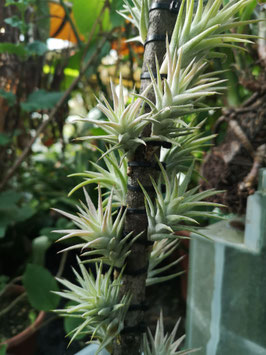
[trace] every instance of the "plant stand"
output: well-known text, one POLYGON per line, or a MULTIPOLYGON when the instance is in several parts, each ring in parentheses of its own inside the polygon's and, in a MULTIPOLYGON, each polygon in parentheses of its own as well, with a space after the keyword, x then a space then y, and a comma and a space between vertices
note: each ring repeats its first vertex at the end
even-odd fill
POLYGON ((204 230, 205 234, 216 242, 206 241, 192 236, 190 251, 190 262, 188 300, 187 331, 187 347, 201 347, 200 355, 261 355, 266 354, 266 339, 265 335, 266 313, 266 302, 265 298, 266 284, 266 169, 261 169, 260 174, 258 191, 248 198, 246 222, 237 217, 214 224, 204 230))

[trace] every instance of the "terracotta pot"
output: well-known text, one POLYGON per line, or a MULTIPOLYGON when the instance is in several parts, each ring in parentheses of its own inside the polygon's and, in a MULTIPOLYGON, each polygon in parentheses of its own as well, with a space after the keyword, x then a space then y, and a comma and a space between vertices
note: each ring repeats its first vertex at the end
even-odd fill
MULTIPOLYGON (((45 312, 41 311, 34 322, 24 330, 18 334, 4 341, 0 345, 7 344, 7 355, 34 355, 36 343, 36 333, 43 321, 45 316, 45 312)), ((12 294, 18 295, 24 292, 24 287, 17 285, 13 285, 6 291, 12 294)))

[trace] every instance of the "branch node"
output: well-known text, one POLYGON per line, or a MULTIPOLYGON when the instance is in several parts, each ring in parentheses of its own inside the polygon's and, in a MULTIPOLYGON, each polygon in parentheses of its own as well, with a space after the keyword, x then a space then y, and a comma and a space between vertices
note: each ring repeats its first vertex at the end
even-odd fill
POLYGON ((148 43, 155 42, 165 42, 166 40, 166 35, 156 34, 151 34, 153 35, 148 35, 144 44, 144 49, 148 43))
POLYGON ((178 14, 180 7, 180 2, 176 0, 173 0, 169 5, 169 2, 154 2, 152 3, 150 8, 149 11, 150 12, 154 10, 166 10, 176 14, 178 14))

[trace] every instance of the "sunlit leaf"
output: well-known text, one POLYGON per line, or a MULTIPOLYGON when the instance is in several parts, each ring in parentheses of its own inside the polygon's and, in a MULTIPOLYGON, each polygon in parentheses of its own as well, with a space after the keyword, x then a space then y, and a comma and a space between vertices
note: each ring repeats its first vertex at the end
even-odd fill
MULTIPOLYGON (((73 0, 73 13, 75 21, 80 32, 87 38, 89 34, 92 29, 94 24, 104 5, 104 1, 93 0, 87 1, 89 0, 73 0)), ((102 31, 106 31, 110 28, 109 11, 107 8, 99 22, 101 24, 97 26, 97 31, 95 31, 94 36, 97 34, 100 29, 100 25, 102 31)))

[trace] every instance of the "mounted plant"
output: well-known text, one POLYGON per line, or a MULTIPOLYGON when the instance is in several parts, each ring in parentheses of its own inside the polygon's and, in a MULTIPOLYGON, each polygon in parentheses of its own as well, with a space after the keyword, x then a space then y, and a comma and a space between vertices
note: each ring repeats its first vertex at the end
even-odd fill
POLYGON ((80 249, 82 259, 79 263, 82 269, 83 278, 76 274, 79 286, 60 280, 70 291, 60 292, 61 296, 74 301, 75 305, 60 312, 64 315, 81 317, 83 324, 72 332, 74 338, 80 331, 90 333, 93 341, 98 339, 100 346, 98 351, 108 344, 108 350, 115 355, 121 354, 168 355, 192 353, 196 350, 177 351, 183 339, 175 340, 176 327, 169 337, 164 334, 162 313, 153 339, 150 331, 142 337, 145 314, 143 308, 145 300, 145 287, 176 277, 179 272, 165 276, 161 274, 179 261, 173 262, 163 267, 158 264, 177 248, 183 231, 199 233, 197 227, 199 218, 216 216, 213 212, 207 212, 200 208, 220 206, 203 200, 220 191, 198 192, 198 187, 190 188, 192 173, 194 169, 195 152, 201 151, 211 137, 203 137, 201 131, 205 122, 197 123, 195 118, 199 112, 216 109, 204 103, 205 98, 220 93, 224 88, 218 72, 210 72, 209 58, 220 57, 219 48, 224 47, 245 49, 245 44, 250 43, 250 36, 229 31, 249 23, 249 21, 237 21, 237 14, 250 4, 252 0, 231 0, 224 7, 222 0, 208 0, 205 6, 203 1, 185 0, 177 2, 155 2, 135 0, 132 5, 126 0, 122 14, 136 25, 140 32, 139 40, 145 45, 142 88, 140 94, 133 93, 130 102, 124 102, 122 79, 121 75, 117 94, 114 84, 111 83, 113 102, 109 103, 105 97, 98 100, 98 108, 106 115, 106 120, 83 119, 102 128, 106 134, 96 137, 81 137, 82 140, 101 139, 109 145, 106 152, 102 152, 105 167, 93 163, 96 172, 76 173, 86 179, 71 191, 95 182, 108 191, 104 202, 99 186, 98 209, 93 205, 85 190, 86 206, 82 201, 77 216, 61 212, 76 224, 77 229, 56 231, 65 235, 60 240, 79 236, 82 241, 70 247, 80 249), (152 33, 152 22, 156 18, 156 27, 171 35, 171 40, 158 41, 158 33, 152 33), (92 273, 88 274, 83 264, 96 262, 96 278, 92 273), (102 276, 102 263, 110 269, 102 276), (166 27, 166 23, 174 23, 174 29, 166 27), (113 330, 112 326, 115 318, 117 323, 113 330), (181 172, 186 175, 182 182, 181 172), (111 297, 112 289, 116 297, 111 297), (108 286, 110 294, 107 298, 108 286))

